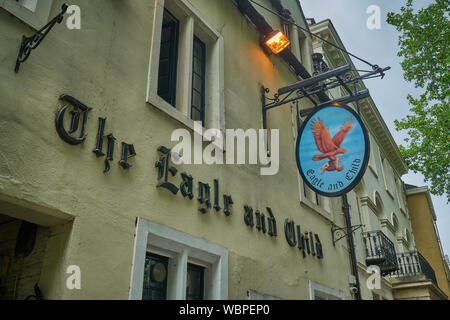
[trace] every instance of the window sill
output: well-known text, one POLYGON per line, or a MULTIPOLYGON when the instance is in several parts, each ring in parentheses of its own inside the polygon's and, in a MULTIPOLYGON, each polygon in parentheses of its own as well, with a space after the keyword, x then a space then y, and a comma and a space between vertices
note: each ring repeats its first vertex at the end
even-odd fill
POLYGON ((404 208, 400 207, 400 209, 401 213, 405 216, 407 216, 406 210, 404 208))
POLYGON ((386 193, 390 196, 392 200, 394 200, 394 196, 390 190, 388 189, 386 189, 386 193))
POLYGON ((369 163, 369 167, 374 176, 378 179, 378 175, 375 169, 376 168, 373 168, 369 163))
POLYGON ((326 219, 331 222, 334 222, 332 218, 332 215, 321 207, 316 204, 314 204, 311 200, 302 197, 300 201, 301 203, 302 204, 313 210, 315 212, 322 216, 326 219))
MULTIPOLYGON (((166 114, 173 119, 177 121, 187 128, 193 131, 195 130, 194 124, 196 123, 191 119, 178 110, 163 99, 157 95, 150 95, 147 100, 149 104, 166 114)), ((205 131, 209 129, 202 126, 202 135, 203 141, 210 142, 212 140, 205 136, 205 131)), ((225 137, 224 139, 222 147, 215 144, 220 150, 225 151, 225 137)))

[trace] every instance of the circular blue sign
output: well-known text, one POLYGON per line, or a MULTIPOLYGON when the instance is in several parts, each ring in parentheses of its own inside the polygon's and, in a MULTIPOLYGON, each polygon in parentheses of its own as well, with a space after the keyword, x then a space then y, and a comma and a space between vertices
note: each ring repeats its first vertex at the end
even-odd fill
POLYGON ((296 153, 298 169, 305 183, 314 191, 322 195, 330 197, 340 196, 352 190, 359 182, 366 171, 370 150, 370 145, 367 131, 360 117, 351 107, 338 103, 333 103, 322 107, 319 107, 306 118, 301 127, 297 140, 296 153))

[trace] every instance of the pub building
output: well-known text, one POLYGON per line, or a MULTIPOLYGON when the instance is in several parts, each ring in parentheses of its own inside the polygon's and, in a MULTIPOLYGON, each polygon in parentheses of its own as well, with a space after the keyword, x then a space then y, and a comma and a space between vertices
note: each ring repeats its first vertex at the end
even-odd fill
MULTIPOLYGON (((374 101, 368 96, 347 104, 360 119, 371 145, 364 174, 359 182, 347 188, 345 197, 329 196, 314 191, 299 170, 296 151, 299 129, 307 117, 298 112, 345 95, 341 88, 325 90, 268 111, 263 108, 277 90, 348 64, 355 69, 349 56, 311 36, 311 30, 344 47, 330 21, 306 20, 299 1, 285 0, 237 0, 189 0, 77 1, 75 7, 58 0, 5 0, 0 2, 0 109, 0 299, 131 299, 135 300, 284 299, 395 299, 404 275, 398 267, 396 253, 416 250, 401 176, 408 171, 374 101), (176 129, 186 129, 195 140, 194 125, 199 122, 203 129, 256 129, 279 130, 279 166, 277 174, 261 176, 259 164, 178 164, 171 135, 176 129), (382 273, 381 289, 369 290, 366 285, 370 265, 379 265, 382 273), (68 26, 79 18, 79 29, 68 26)), ((340 168, 336 161, 318 163, 315 174, 324 177, 340 168)), ((363 91, 364 83, 360 80, 356 86, 363 91)), ((277 142, 267 138, 266 147, 277 142)), ((429 290, 440 291, 432 282, 429 290)), ((222 146, 223 153, 232 152, 222 146)))

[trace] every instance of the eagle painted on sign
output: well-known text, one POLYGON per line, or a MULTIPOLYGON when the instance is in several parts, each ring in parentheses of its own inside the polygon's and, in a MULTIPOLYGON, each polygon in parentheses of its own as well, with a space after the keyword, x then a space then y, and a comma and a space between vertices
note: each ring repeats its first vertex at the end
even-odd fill
POLYGON ((312 131, 317 148, 323 154, 319 155, 315 155, 313 158, 314 161, 319 161, 328 157, 329 162, 324 164, 321 168, 323 176, 325 171, 340 171, 344 170, 344 166, 339 166, 339 161, 343 159, 343 157, 337 157, 336 154, 344 154, 348 153, 341 146, 347 134, 353 127, 353 120, 352 118, 343 125, 338 133, 332 138, 331 137, 328 129, 325 125, 324 121, 319 118, 312 120, 311 127, 312 131))

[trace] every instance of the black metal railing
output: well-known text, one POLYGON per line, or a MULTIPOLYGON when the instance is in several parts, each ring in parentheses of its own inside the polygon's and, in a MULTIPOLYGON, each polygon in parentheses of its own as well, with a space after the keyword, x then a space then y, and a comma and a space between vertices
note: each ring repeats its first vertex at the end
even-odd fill
POLYGON ((372 231, 363 233, 363 238, 365 246, 366 254, 366 266, 375 265, 379 266, 382 275, 386 275, 398 269, 397 257, 394 244, 382 231, 378 230, 379 231, 372 231))
POLYGON ((424 275, 427 279, 432 281, 437 286, 437 282, 434 270, 433 269, 422 255, 417 251, 412 251, 398 254, 397 257, 399 269, 391 274, 392 277, 400 277, 413 276, 424 275))

